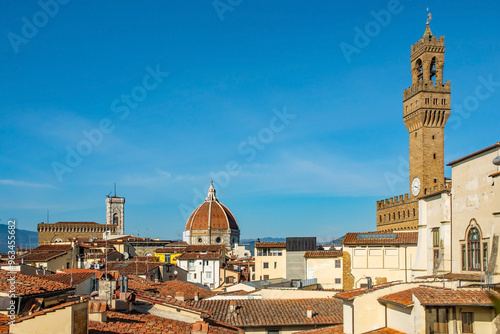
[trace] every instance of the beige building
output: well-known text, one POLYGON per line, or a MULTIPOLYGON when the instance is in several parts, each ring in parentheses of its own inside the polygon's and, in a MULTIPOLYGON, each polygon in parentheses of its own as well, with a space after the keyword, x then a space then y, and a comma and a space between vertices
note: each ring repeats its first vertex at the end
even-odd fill
POLYGON ((255 280, 267 280, 277 278, 286 278, 286 242, 257 242, 255 245, 255 280))
POLYGON ((321 251, 307 251, 304 256, 306 260, 307 279, 316 279, 318 284, 320 284, 323 289, 343 289, 342 276, 343 278, 343 252, 338 250, 327 251, 323 250, 321 251))
POLYGON ((343 268, 343 290, 349 290, 355 288, 365 287, 371 284, 378 284, 395 281, 408 282, 411 280, 411 271, 416 254, 417 248, 418 232, 414 231, 396 231, 392 233, 375 232, 361 233, 347 233, 343 242, 344 261, 343 268))
POLYGON ((498 240, 500 232, 500 167, 493 164, 492 160, 500 155, 500 141, 498 143, 454 161, 449 164, 452 168, 452 174, 453 184, 451 193, 452 219, 452 234, 451 251, 453 255, 452 262, 452 272, 457 273, 475 273, 484 275, 484 282, 500 282, 499 268, 500 260, 498 256, 498 240))

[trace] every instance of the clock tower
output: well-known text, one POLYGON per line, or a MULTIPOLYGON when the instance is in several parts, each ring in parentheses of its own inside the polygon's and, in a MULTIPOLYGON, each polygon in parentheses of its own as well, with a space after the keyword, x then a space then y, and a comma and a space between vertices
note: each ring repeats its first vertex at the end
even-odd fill
POLYGON ((439 188, 445 184, 444 173, 444 128, 450 113, 450 81, 443 83, 444 54, 445 50, 444 37, 437 37, 432 34, 428 21, 423 37, 411 47, 411 64, 412 86, 403 91, 403 119, 409 134, 410 197, 416 197, 434 189, 439 188))
POLYGON ((411 46, 411 69, 412 85, 403 91, 403 121, 409 133, 409 180, 410 190, 408 194, 397 196, 383 200, 377 202, 377 231, 388 231, 406 229, 416 229, 418 225, 418 197, 443 189, 447 186, 444 174, 444 128, 450 114, 450 82, 443 82, 444 54, 445 50, 444 37, 437 37, 432 34, 429 24, 431 18, 430 13, 424 34, 416 43, 411 46))

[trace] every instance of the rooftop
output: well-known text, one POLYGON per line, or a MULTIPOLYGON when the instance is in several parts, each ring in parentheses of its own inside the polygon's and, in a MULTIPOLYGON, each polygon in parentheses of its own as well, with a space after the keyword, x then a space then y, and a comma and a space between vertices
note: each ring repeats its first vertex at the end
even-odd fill
POLYGON ((31 275, 31 277, 36 277, 45 280, 56 282, 59 282, 71 286, 78 284, 94 276, 95 276, 95 270, 91 272, 87 272, 65 273, 61 273, 42 275, 31 275))
POLYGON ((223 321, 237 327, 283 326, 292 325, 333 325, 342 323, 342 302, 334 298, 321 298, 316 299, 270 299, 230 300, 223 299, 219 300, 202 300, 191 303, 195 307, 207 310, 212 312, 211 318, 216 320, 223 321), (307 318, 307 307, 312 307, 313 314, 312 318, 307 318), (234 312, 230 312, 230 303, 235 302, 235 308, 234 312))
POLYGON ((324 250, 322 251, 307 251, 304 256, 306 258, 332 258, 341 257, 343 256, 343 252, 339 250, 324 250))
POLYGON ((396 231, 391 233, 387 232, 376 232, 354 233, 347 233, 343 241, 343 245, 354 245, 361 244, 365 245, 374 244, 392 245, 405 244, 417 244, 418 240, 418 231, 405 232, 407 231, 401 232, 396 231))
POLYGON ((254 246, 256 247, 254 248, 286 248, 286 242, 256 242, 254 246))
POLYGON ((21 296, 63 290, 71 289, 70 286, 60 282, 48 281, 40 278, 33 275, 32 276, 24 275, 19 273, 12 275, 8 272, 0 269, 0 292, 8 292, 10 289, 10 281, 6 281, 12 277, 15 277, 16 295, 21 296))

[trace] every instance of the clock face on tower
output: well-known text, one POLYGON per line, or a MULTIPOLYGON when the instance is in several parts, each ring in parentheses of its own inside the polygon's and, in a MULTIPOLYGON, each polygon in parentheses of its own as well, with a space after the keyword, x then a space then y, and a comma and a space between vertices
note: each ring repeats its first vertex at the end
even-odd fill
POLYGON ((413 196, 416 196, 415 197, 419 195, 421 186, 421 182, 419 178, 417 177, 415 177, 412 182, 411 189, 411 193, 412 191, 413 196))

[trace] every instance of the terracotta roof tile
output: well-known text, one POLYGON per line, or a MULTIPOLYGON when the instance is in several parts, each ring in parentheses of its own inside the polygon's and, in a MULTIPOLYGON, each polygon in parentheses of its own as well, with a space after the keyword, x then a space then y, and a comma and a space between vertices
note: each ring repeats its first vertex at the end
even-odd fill
POLYGON ((211 318, 222 321, 234 326, 239 327, 293 325, 311 325, 342 324, 342 302, 339 300, 330 298, 331 299, 270 299, 266 300, 262 299, 238 300, 202 300, 191 303, 195 307, 203 309, 213 312, 211 318), (308 318, 306 314, 306 309, 310 306, 313 310, 313 318, 308 318), (235 302, 235 311, 230 313, 230 302, 235 302))
POLYGON ((198 253, 183 253, 176 258, 177 261, 182 260, 191 260, 195 259, 208 260, 217 260, 222 258, 222 254, 216 253, 208 253, 204 254, 198 253))
POLYGON ((185 250, 185 247, 165 247, 163 248, 157 248, 155 251, 155 253, 164 253, 168 254, 181 253, 185 250))
POLYGON ((10 281, 7 280, 12 278, 10 277, 15 277, 16 295, 22 296, 40 293, 47 292, 71 289, 71 286, 58 282, 48 281, 37 277, 25 275, 18 273, 12 275, 8 272, 0 269, 0 291, 4 292, 8 292, 10 289, 10 281))
POLYGON ((286 242, 256 242, 254 246, 256 247, 254 248, 286 248, 286 242))
POLYGON ((342 251, 338 250, 331 250, 333 251, 327 250, 324 250, 320 251, 307 251, 304 256, 306 258, 327 258, 342 257, 343 253, 342 251))
POLYGON ((94 276, 95 276, 95 270, 91 272, 87 272, 67 273, 61 273, 42 275, 31 275, 31 277, 37 277, 41 279, 46 280, 63 283, 69 286, 73 286, 82 282, 94 276))
POLYGON ((401 282, 387 282, 389 283, 378 284, 380 285, 375 285, 372 289, 362 288, 355 289, 344 292, 343 292, 338 293, 334 296, 343 300, 352 300, 356 297, 360 295, 374 291, 385 288, 391 286, 401 284, 401 282))
POLYGON ((206 201, 197 207, 188 219, 185 230, 204 230, 208 229, 210 219, 210 227, 213 229, 225 230, 232 229, 238 229, 238 226, 234 217, 228 208, 218 201, 206 201))
POLYGON ((294 334, 340 334, 344 333, 343 330, 343 325, 333 325, 335 326, 330 326, 319 329, 308 330, 306 331, 297 332, 294 334))
POLYGON ((500 176, 500 171, 498 172, 496 172, 489 175, 491 177, 493 177, 500 176))
POLYGON ((196 292, 197 292, 200 299, 216 296, 214 292, 210 290, 202 288, 188 282, 176 281, 169 281, 160 283, 156 283, 146 280, 134 275, 130 275, 128 283, 129 289, 139 292, 143 291, 146 292, 152 292, 156 293, 158 297, 163 298, 174 297, 177 292, 183 292, 185 300, 193 300, 196 292))
MULTIPOLYGON (((160 266, 167 264, 163 262, 157 262, 135 261, 120 261, 116 262, 107 262, 107 271, 118 271, 120 275, 134 275, 132 274, 140 275, 144 275, 148 272, 157 268, 160 266)), ((105 269, 100 269, 101 273, 105 271, 105 269)))
POLYGON ((456 280, 471 281, 480 282, 481 280, 481 274, 477 274, 457 273, 447 273, 443 275, 431 275, 416 277, 418 279, 427 279, 432 278, 437 279, 456 280))
POLYGON ((198 322, 191 324, 184 322, 160 317, 149 314, 141 314, 134 311, 127 314, 109 311, 107 313, 107 322, 101 323, 89 321, 89 334, 137 334, 162 333, 183 334, 190 333, 198 326, 208 329, 208 334, 229 334, 238 333, 237 329, 232 329, 226 326, 212 322, 198 322))
POLYGON ((21 317, 17 320, 16 319, 16 323, 35 318, 37 316, 49 313, 50 312, 54 312, 61 309, 77 304, 85 302, 85 303, 88 301, 84 301, 76 300, 74 301, 68 302, 60 304, 50 308, 46 308, 40 311, 35 312, 27 316, 21 317))
POLYGON ((407 334, 391 328, 383 327, 385 328, 382 328, 367 332, 363 333, 364 334, 407 334))
POLYGON ((225 246, 221 245, 190 245, 185 248, 184 252, 219 252, 223 250, 225 246))
POLYGON ((402 244, 417 244, 418 240, 418 232, 412 232, 378 232, 356 233, 347 233, 343 241, 343 245, 372 244, 395 244, 393 245, 402 244))
POLYGON ((414 289, 410 289, 383 296, 383 297, 378 298, 379 301, 387 303, 394 304, 404 307, 412 307, 413 305, 413 294, 414 290, 419 288, 412 288, 414 289))

